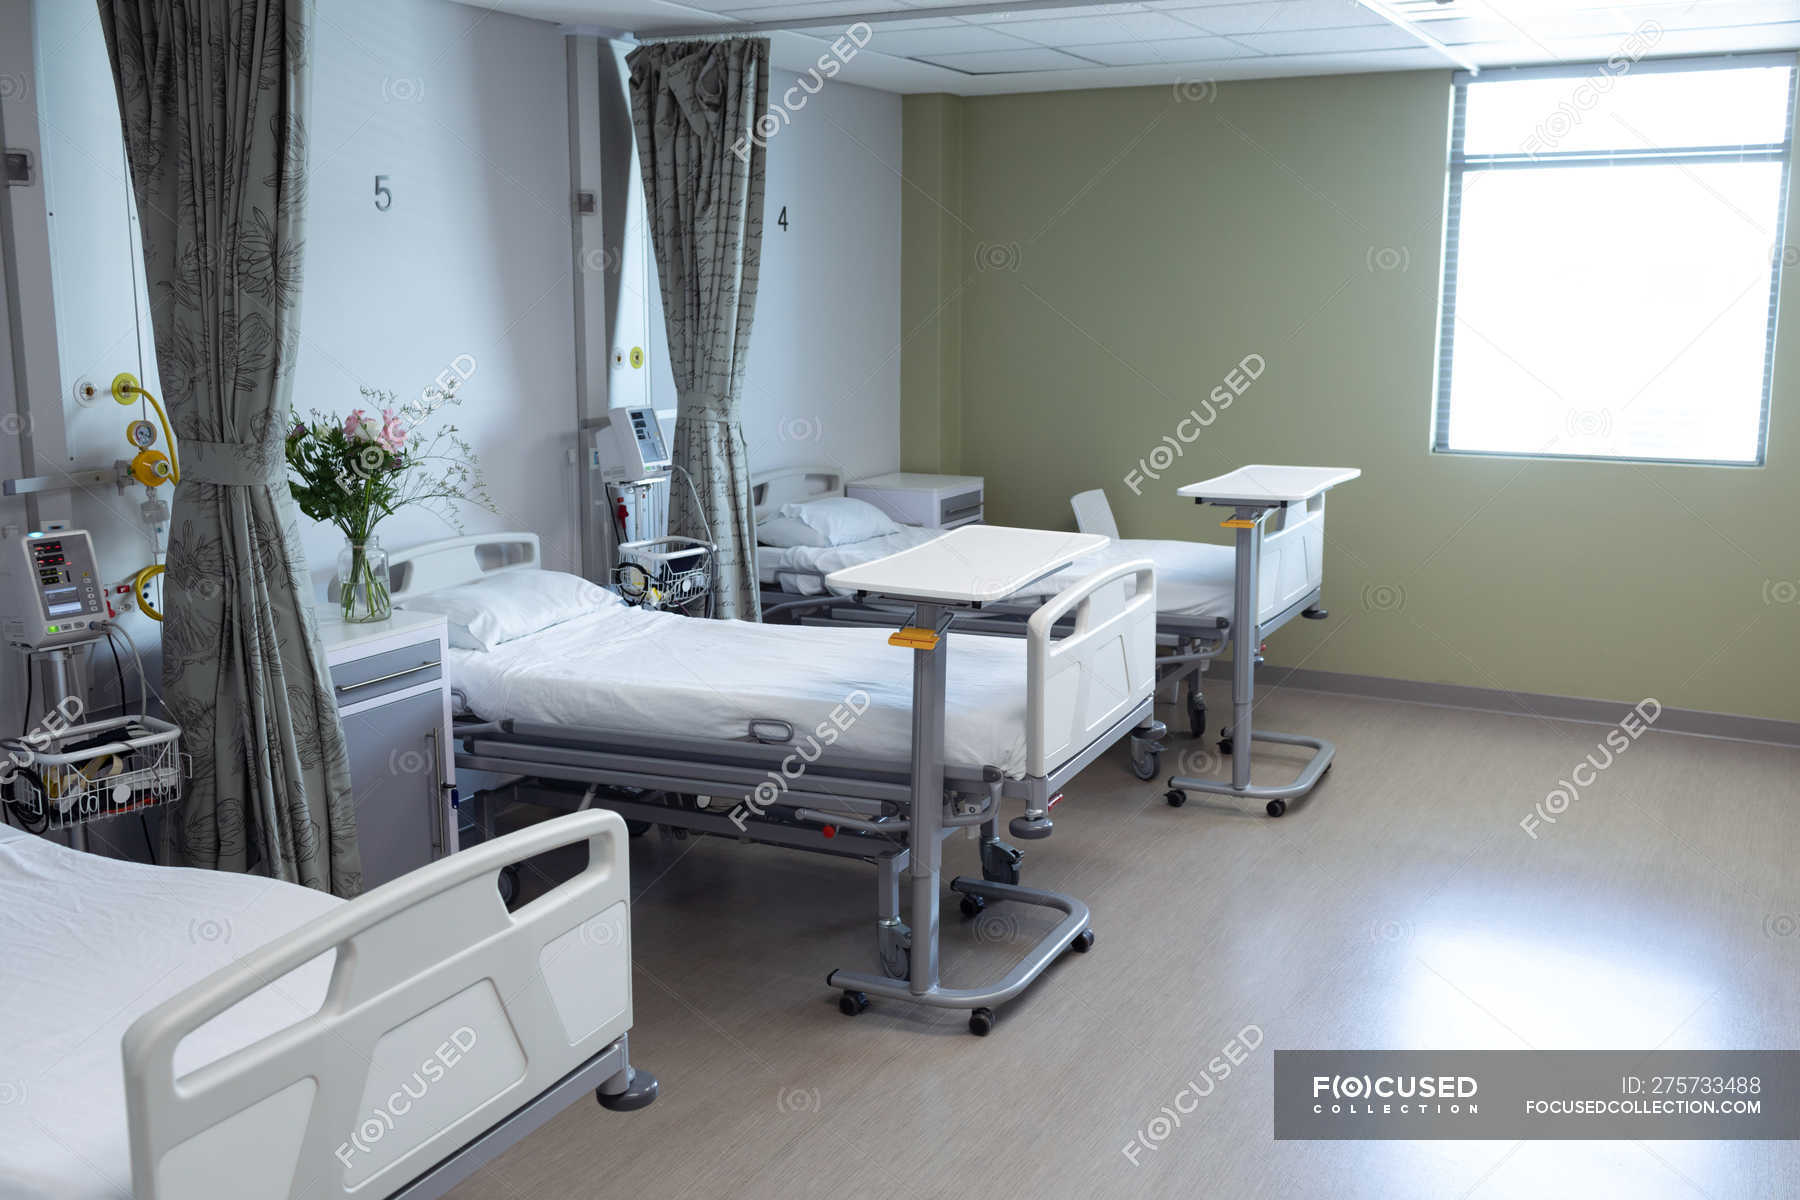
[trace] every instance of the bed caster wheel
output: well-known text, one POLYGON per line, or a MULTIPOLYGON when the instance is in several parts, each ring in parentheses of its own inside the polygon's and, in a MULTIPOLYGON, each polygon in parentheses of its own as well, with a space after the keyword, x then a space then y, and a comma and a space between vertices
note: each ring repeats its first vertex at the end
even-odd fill
POLYGON ((972 918, 980 914, 986 908, 986 901, 984 897, 970 894, 964 894, 961 899, 960 906, 963 917, 972 918))
POLYGON ((1153 753, 1141 756, 1132 756, 1132 771, 1136 778, 1142 781, 1149 781, 1155 779, 1159 773, 1160 754, 1153 753))
POLYGON ((1196 739, 1203 737, 1206 730, 1206 707, 1203 701, 1190 701, 1188 708, 1188 716, 1191 736, 1196 739))
POLYGON ((645 1108, 656 1099, 659 1091, 659 1083, 655 1076, 646 1071, 633 1068, 630 1082, 624 1092, 612 1094, 596 1091, 597 1100, 603 1108, 616 1112, 630 1112, 645 1108))
POLYGON ((986 881, 1018 886, 1022 872, 1022 852, 1009 844, 998 840, 983 843, 980 853, 983 877, 986 881))
POLYGON ((1234 751, 1234 745, 1233 740, 1229 737, 1221 737, 1218 743, 1218 749, 1220 754, 1228 756, 1232 755, 1234 751))
POLYGON ((970 1013, 969 1022, 969 1028, 971 1033, 977 1036, 985 1037, 991 1032, 995 1023, 995 1014, 991 1008, 981 1007, 975 1009, 970 1013))
POLYGON ((847 1016, 855 1016, 867 1009, 869 1002, 867 994, 860 991, 844 991, 840 997, 839 1005, 840 1012, 847 1016))
POLYGON ((520 890, 520 874, 517 865, 508 865, 499 871, 497 885, 503 904, 510 908, 518 898, 520 890))
POLYGON ((1280 799, 1269 800, 1265 810, 1270 818, 1277 818, 1282 816, 1285 812, 1287 807, 1285 801, 1280 799))
POLYGON ((1184 790, 1171 788, 1165 794, 1164 798, 1169 806, 1177 808, 1182 807, 1187 801, 1187 795, 1184 790))
POLYGON ((1090 928, 1084 930, 1071 941, 1070 948, 1077 953, 1087 953, 1095 943, 1095 932, 1090 928))

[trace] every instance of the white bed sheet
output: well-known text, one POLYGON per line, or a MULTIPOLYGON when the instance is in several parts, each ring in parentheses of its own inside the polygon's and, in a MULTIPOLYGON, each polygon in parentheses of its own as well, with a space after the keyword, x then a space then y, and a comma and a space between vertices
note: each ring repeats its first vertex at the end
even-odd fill
MULTIPOLYGON (((1150 558, 1156 569, 1157 609, 1159 615, 1189 617, 1232 617, 1236 551, 1230 546, 1178 540, 1118 539, 1021 593, 1020 600, 1047 598, 1096 570, 1121 562, 1150 558)), ((899 533, 836 547, 757 548, 759 580, 800 596, 819 595, 824 589, 818 576, 794 574, 798 571, 815 571, 821 574, 875 560, 941 537, 944 531, 904 525, 899 533)))
MULTIPOLYGON (((10 1200, 131 1200, 121 1041, 126 1028, 151 1008, 258 947, 344 902, 321 892, 256 876, 128 863, 83 853, 8 827, 0 827, 0 1073, 0 1196, 10 1200)), ((330 960, 324 956, 280 978, 188 1036, 176 1053, 176 1070, 183 1074, 281 1029, 319 1009, 329 981, 330 960)))
MULTIPOLYGON (((889 630, 826 628, 702 620, 630 607, 596 612, 484 652, 451 649, 450 678, 472 712, 488 720, 511 719, 614 732, 745 740, 752 719, 781 719, 794 725, 797 742, 814 754, 806 739, 846 706, 867 708, 837 736, 834 747, 864 757, 906 760, 911 752, 911 652, 888 645, 889 630)), ((946 723, 946 762, 961 767, 995 766, 1013 778, 1022 775, 1026 761, 1026 646, 1022 639, 951 635, 946 723)))
POLYGON ((902 525, 898 532, 836 547, 815 547, 805 546, 782 548, 759 544, 756 551, 759 581, 798 595, 806 596, 819 595, 824 589, 821 577, 833 571, 870 562, 932 541, 947 531, 902 525))

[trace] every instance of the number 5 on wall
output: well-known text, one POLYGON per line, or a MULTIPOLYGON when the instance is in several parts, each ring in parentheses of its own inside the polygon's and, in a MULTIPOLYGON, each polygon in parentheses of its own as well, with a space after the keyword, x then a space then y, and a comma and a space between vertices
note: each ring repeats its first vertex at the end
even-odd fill
POLYGON ((376 175, 374 179, 375 206, 377 210, 385 212, 391 207, 393 198, 391 191, 387 185, 388 175, 376 175))

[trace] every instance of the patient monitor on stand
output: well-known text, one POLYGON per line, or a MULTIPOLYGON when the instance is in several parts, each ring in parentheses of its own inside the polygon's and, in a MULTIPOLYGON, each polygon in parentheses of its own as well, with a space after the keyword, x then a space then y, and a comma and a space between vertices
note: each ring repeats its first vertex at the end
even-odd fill
POLYGON ((668 444, 653 407, 614 407, 591 433, 590 468, 599 471, 604 488, 602 505, 609 517, 604 524, 609 533, 608 556, 615 559, 618 544, 664 537, 667 525, 670 454, 668 444))
POLYGON ((0 566, 0 629, 7 643, 33 650, 83 644, 101 636, 106 613, 91 537, 85 530, 62 530, 34 533, 0 544, 5 560, 0 566))

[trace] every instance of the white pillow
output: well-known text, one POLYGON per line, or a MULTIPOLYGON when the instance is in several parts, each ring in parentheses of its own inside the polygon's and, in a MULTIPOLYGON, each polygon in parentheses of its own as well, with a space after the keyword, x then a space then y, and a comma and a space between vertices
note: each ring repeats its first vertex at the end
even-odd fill
POLYGON ((538 569, 505 570, 474 582, 403 599, 399 607, 412 611, 443 614, 447 619, 451 647, 483 651, 597 610, 624 605, 622 600, 610 591, 574 574, 538 569))
POLYGON ((797 518, 778 515, 766 519, 757 526, 758 543, 777 548, 812 547, 822 548, 829 545, 819 532, 797 518))
POLYGON ((779 517, 795 520, 810 530, 821 540, 812 544, 827 546, 840 546, 898 533, 900 527, 881 510, 865 501, 846 497, 829 497, 823 499, 785 504, 779 511, 779 517))

